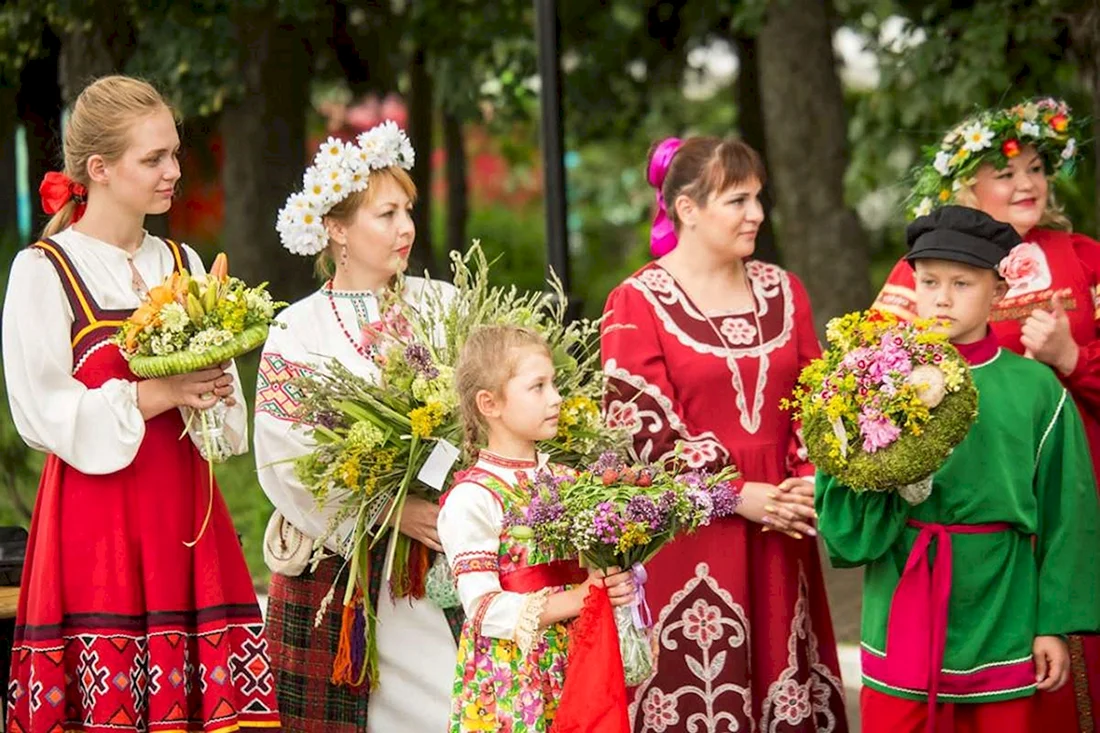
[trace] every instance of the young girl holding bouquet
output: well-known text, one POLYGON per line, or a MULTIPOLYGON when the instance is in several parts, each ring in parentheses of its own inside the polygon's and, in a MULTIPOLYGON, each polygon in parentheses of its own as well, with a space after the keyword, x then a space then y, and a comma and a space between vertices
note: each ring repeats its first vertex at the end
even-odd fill
POLYGON ((153 87, 136 79, 114 75, 94 81, 76 100, 65 131, 65 171, 48 173, 40 188, 44 210, 53 216, 41 240, 18 254, 11 268, 3 314, 3 362, 12 416, 22 439, 47 455, 32 519, 18 608, 9 689, 8 730, 41 733, 48 731, 229 730, 278 727, 272 676, 256 596, 229 513, 194 443, 184 437, 184 408, 205 409, 224 399, 228 408, 225 432, 237 453, 247 449, 247 413, 231 368, 218 367, 165 378, 137 380, 112 338, 151 288, 183 269, 202 275, 202 263, 193 251, 145 232, 144 217, 168 211, 180 173, 177 157, 180 144, 173 112, 153 87), (212 514, 206 510, 213 489, 212 514))
POLYGON ((507 730, 520 733, 548 730, 555 717, 565 677, 567 623, 580 614, 590 587, 606 587, 612 606, 631 604, 635 594, 630 573, 585 572, 574 559, 548 557, 524 537, 506 528, 506 519, 526 504, 525 480, 541 469, 559 473, 567 469, 549 464, 536 451, 536 443, 556 435, 561 398, 554 386, 554 369, 547 343, 532 330, 510 326, 486 326, 473 333, 465 344, 456 371, 456 386, 470 452, 484 439, 474 467, 456 476, 453 488, 443 497, 438 533, 452 568, 467 617, 460 642, 450 726, 451 732, 507 730))

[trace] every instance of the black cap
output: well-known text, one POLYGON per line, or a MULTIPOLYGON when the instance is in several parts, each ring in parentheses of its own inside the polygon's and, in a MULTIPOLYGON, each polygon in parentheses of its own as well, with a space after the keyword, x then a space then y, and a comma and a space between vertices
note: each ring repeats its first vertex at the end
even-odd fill
POLYGON ((910 251, 906 258, 911 264, 917 259, 940 259, 960 262, 982 268, 997 270, 1001 261, 1022 239, 1013 227, 997 220, 977 209, 961 206, 944 206, 910 223, 906 230, 907 242, 910 251))

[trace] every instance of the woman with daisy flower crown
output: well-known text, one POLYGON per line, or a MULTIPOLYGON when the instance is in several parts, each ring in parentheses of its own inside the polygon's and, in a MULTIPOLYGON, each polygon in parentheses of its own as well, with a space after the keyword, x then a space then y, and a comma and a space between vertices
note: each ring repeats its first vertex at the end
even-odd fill
MULTIPOLYGON (((381 583, 383 552, 372 553, 370 597, 376 601, 379 674, 365 686, 336 685, 331 681, 341 628, 340 603, 322 603, 337 577, 335 595, 343 595, 348 574, 337 541, 324 547, 333 555, 309 567, 314 539, 326 534, 336 509, 319 510, 312 495, 295 476, 293 460, 314 450, 308 431, 296 425, 298 395, 290 380, 336 358, 353 373, 368 378, 378 377, 363 327, 400 316, 393 308, 381 313, 382 296, 406 268, 416 232, 410 213, 417 193, 407 171, 413 166, 414 152, 405 134, 392 122, 385 122, 346 143, 330 137, 304 175, 302 190, 290 196, 276 223, 284 246, 296 254, 317 257, 317 269, 328 278, 320 290, 285 309, 277 319, 285 328, 272 328, 263 352, 257 384, 255 450, 261 486, 276 508, 265 539, 265 559, 273 571, 267 620, 278 698, 285 707, 284 725, 291 731, 336 733, 442 730, 448 722, 456 643, 462 620, 453 611, 450 617, 427 600, 394 599, 387 584, 381 583)), ((410 496, 397 522, 398 530, 438 552, 437 504, 410 496)), ((419 278, 404 278, 401 302, 414 308, 428 284, 419 278)), ((345 537, 356 519, 352 518, 332 536, 345 537)), ((431 282, 431 287, 451 289, 449 285, 431 282)))
MULTIPOLYGON (((1079 151, 1079 122, 1064 101, 1047 98, 1027 101, 1009 108, 984 110, 956 125, 939 143, 926 149, 923 161, 915 171, 908 213, 915 218, 950 203, 973 207, 1013 227, 1023 240, 999 266, 1008 287, 1007 295, 992 308, 991 328, 1002 346, 1051 366, 1076 401, 1087 431, 1096 477, 1100 480, 1100 355, 1100 242, 1070 231, 1070 223, 1055 203, 1050 185, 1055 177, 1071 174, 1079 151)), ((1040 716, 1052 731, 1100 730, 1100 637, 1071 637, 1072 684, 1039 696, 1040 716)), ((910 320, 916 317, 915 271, 904 259, 895 266, 873 306, 910 320)))

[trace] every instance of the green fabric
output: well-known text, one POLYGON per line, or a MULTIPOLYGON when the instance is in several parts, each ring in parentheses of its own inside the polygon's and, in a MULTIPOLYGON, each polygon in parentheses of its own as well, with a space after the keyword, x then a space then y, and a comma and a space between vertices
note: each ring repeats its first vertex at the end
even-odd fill
MULTIPOLYGON (((816 504, 820 532, 835 567, 865 566, 861 637, 866 650, 883 654, 892 595, 919 530, 906 525, 907 519, 940 524, 1010 523, 1016 531, 987 534, 953 534, 953 578, 944 669, 964 672, 980 666, 1030 658, 1034 636, 1100 631, 1100 578, 1095 560, 1100 554, 1100 512, 1085 433, 1075 404, 1048 367, 1002 349, 994 360, 973 368, 974 380, 979 392, 979 418, 973 429, 935 475, 931 497, 913 508, 895 493, 855 493, 824 473, 817 476, 816 504)), ((969 702, 987 701, 984 697, 970 697, 969 702)), ((1032 687, 1016 696, 1032 694, 1032 687)))

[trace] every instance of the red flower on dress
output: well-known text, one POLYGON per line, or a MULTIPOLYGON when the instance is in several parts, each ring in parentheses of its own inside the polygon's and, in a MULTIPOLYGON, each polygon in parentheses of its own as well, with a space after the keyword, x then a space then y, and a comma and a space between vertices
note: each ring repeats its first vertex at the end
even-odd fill
POLYGON ((630 402, 612 401, 607 407, 606 423, 609 428, 618 429, 624 429, 633 435, 639 432, 642 426, 640 411, 636 403, 630 402))
POLYGON ((645 729, 656 731, 656 733, 663 733, 666 729, 679 723, 679 715, 676 708, 676 698, 671 695, 667 695, 657 688, 651 688, 647 694, 642 704, 642 710, 645 729))

